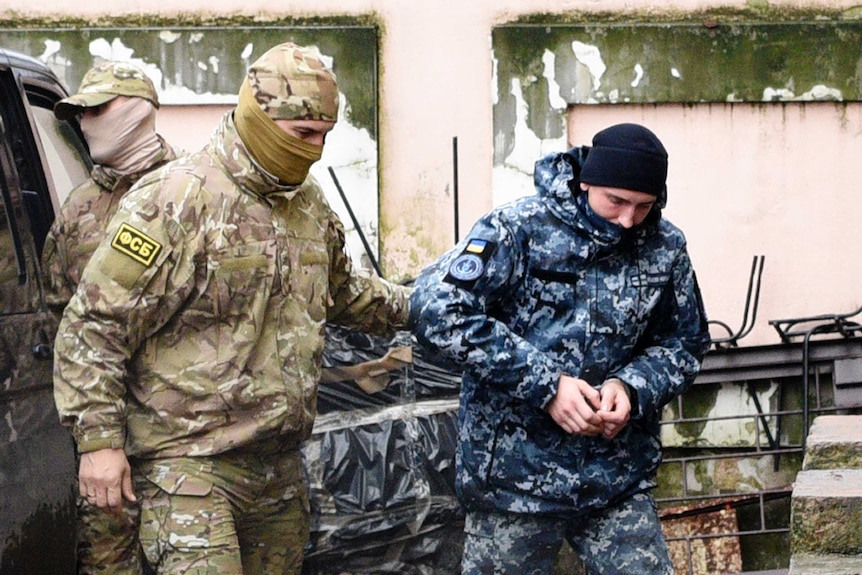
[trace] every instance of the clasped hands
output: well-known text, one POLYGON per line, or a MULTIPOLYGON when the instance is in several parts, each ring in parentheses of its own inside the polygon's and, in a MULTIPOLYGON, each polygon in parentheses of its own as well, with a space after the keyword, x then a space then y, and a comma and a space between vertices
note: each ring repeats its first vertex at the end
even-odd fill
POLYGON ((617 379, 608 379, 599 390, 591 386, 587 381, 563 374, 560 378, 556 395, 546 409, 557 424, 568 433, 590 436, 601 435, 609 439, 613 438, 627 425, 631 412, 631 403, 623 382, 617 379))

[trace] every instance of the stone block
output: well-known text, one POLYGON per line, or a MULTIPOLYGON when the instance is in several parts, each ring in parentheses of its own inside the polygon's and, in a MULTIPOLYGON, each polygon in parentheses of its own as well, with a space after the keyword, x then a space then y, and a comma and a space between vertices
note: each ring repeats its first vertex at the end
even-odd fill
POLYGON ((791 500, 791 554, 796 555, 801 553, 822 554, 855 555, 862 554, 862 469, 840 469, 836 470, 803 470, 798 473, 791 500))
POLYGON ((803 464, 803 470, 824 469, 862 469, 862 415, 822 415, 814 418, 806 443, 806 449, 803 464))

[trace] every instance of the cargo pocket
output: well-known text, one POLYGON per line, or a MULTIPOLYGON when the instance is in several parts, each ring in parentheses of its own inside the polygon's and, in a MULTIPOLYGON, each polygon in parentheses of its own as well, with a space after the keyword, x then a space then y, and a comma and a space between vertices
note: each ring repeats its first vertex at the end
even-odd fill
POLYGON ((234 535, 232 529, 229 534, 221 532, 220 526, 225 525, 223 509, 218 509, 213 500, 213 482, 208 478, 210 466, 179 461, 151 465, 137 481, 142 500, 141 511, 140 540, 148 561, 156 566, 169 554, 179 552, 192 554, 225 546, 225 541, 234 535))
MULTIPOLYGON (((156 465, 147 475, 147 479, 163 491, 171 495, 183 495, 201 497, 211 494, 213 486, 212 481, 189 473, 183 470, 174 470, 164 466, 156 465)), ((202 469, 205 473, 208 469, 202 469)))
POLYGON ((325 322, 329 295, 329 271, 330 259, 324 243, 306 240, 297 242, 298 249, 293 251, 289 254, 291 261, 291 271, 288 284, 290 294, 302 303, 310 319, 315 322, 325 322))

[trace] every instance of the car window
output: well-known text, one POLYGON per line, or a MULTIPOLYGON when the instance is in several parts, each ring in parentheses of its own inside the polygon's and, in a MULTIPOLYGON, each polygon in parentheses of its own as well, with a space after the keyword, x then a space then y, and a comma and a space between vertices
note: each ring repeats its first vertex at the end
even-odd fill
POLYGON ((17 178, 13 172, 11 155, 6 147, 0 141, 0 314, 27 313, 34 311, 38 306, 38 284, 32 280, 35 273, 32 258, 27 256, 25 236, 26 230, 20 224, 20 209, 15 209, 14 199, 18 191, 17 178))
POLYGON ((32 109, 37 129, 47 161, 46 177, 50 179, 57 196, 60 207, 71 190, 85 180, 89 174, 89 166, 81 159, 88 155, 78 135, 67 121, 58 121, 51 110, 34 105, 32 109))
POLYGON ((49 573, 53 575, 76 574, 75 537, 76 465, 73 440, 68 430, 61 425, 53 399, 52 372, 52 343, 56 337, 57 317, 43 305, 39 265, 40 252, 61 200, 73 186, 88 176, 86 148, 80 141, 77 124, 57 123, 52 114, 53 104, 65 95, 65 90, 48 68, 23 55, 10 54, 0 49, 0 573, 49 573))
POLYGON ((17 251, 13 241, 10 222, 6 207, 8 194, 5 183, 5 176, 0 173, 0 213, 0 314, 10 313, 14 301, 18 299, 16 296, 21 290, 18 284, 19 270, 19 263, 16 257, 17 251))

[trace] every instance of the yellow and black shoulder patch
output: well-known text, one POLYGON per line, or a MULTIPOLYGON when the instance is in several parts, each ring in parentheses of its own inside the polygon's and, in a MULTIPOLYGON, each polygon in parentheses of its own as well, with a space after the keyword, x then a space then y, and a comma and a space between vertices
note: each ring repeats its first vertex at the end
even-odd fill
POLYGON ((151 265, 162 248, 161 244, 146 234, 123 222, 112 241, 111 246, 119 252, 148 267, 151 265))

